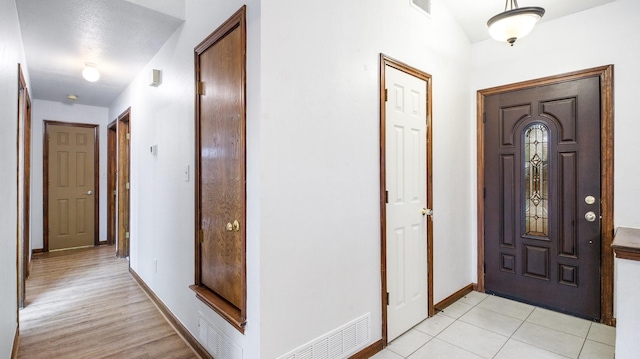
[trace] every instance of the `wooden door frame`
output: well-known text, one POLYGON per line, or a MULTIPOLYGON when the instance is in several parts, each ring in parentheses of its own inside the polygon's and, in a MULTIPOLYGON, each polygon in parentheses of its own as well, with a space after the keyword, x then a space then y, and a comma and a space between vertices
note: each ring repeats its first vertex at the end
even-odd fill
POLYGON ((242 123, 240 145, 245 156, 244 167, 241 172, 244 189, 243 200, 245 224, 244 228, 248 228, 246 209, 246 117, 246 20, 246 5, 244 5, 194 48, 195 90, 195 188, 194 245, 195 249, 194 278, 195 283, 189 287, 196 293, 196 297, 212 309, 240 332, 244 333, 247 317, 247 281, 246 258, 246 231, 242 232, 241 245, 242 256, 241 260, 242 274, 242 303, 238 308, 224 298, 203 285, 201 277, 201 259, 202 255, 201 244, 204 234, 201 224, 202 210, 202 199, 203 193, 201 175, 201 100, 200 91, 204 89, 201 86, 201 69, 200 56, 210 48, 233 31, 240 31, 242 55, 241 71, 242 91, 240 95, 241 109, 240 115, 242 123))
POLYGON ((107 127, 107 240, 107 244, 111 245, 115 244, 115 241, 117 229, 117 218, 116 214, 117 208, 117 200, 114 196, 114 191, 116 190, 118 157, 117 159, 117 120, 113 120, 107 127))
POLYGON ((94 245, 99 245, 99 201, 100 197, 99 188, 99 125, 95 124, 75 123, 48 120, 44 120, 43 147, 43 229, 43 252, 49 252, 49 218, 48 214, 49 206, 49 193, 48 189, 49 177, 48 173, 49 165, 49 148, 47 140, 49 135, 49 126, 53 125, 86 128, 94 128, 94 188, 93 193, 95 197, 94 206, 94 245))
POLYGON ((18 96, 17 123, 18 121, 17 142, 18 167, 17 176, 17 188, 20 189, 20 175, 23 175, 22 184, 22 192, 17 204, 17 212, 16 233, 17 237, 16 268, 18 288, 18 308, 24 307, 26 296, 26 280, 29 276, 30 256, 30 202, 31 148, 31 101, 23 73, 21 64, 18 64, 18 96), (22 166, 20 163, 22 159, 22 166))
MULTIPOLYGON (((426 151, 427 169, 426 180, 427 208, 433 208, 432 169, 432 122, 431 118, 432 110, 432 79, 431 75, 381 53, 380 58, 380 86, 379 90, 380 132, 380 213, 381 235, 381 281, 382 327, 382 343, 383 347, 387 345, 387 319, 387 301, 386 232, 386 107, 386 66, 392 67, 400 71, 423 80, 427 82, 426 127, 427 125, 426 151)), ((427 279, 428 317, 435 315, 433 299, 433 223, 430 216, 426 216, 428 221, 427 230, 427 279)))
POLYGON ((120 258, 125 258, 129 256, 130 248, 130 238, 127 238, 126 233, 130 231, 130 158, 130 139, 131 127, 130 123, 131 119, 131 106, 116 118, 117 124, 118 150, 117 190, 118 196, 117 204, 118 208, 117 223, 117 241, 116 256, 120 258), (125 188, 127 183, 129 183, 129 188, 125 188), (128 218, 126 222, 121 219, 128 218))
POLYGON ((24 192, 24 205, 23 209, 24 231, 24 251, 25 255, 24 260, 25 275, 24 279, 29 278, 31 269, 31 250, 30 252, 31 240, 30 224, 31 214, 31 151, 32 133, 31 110, 31 101, 28 89, 25 87, 25 99, 24 138, 24 182, 23 186, 24 192))
POLYGON ((481 292, 485 291, 484 270, 484 170, 485 166, 484 155, 484 105, 485 97, 496 94, 540 86, 598 76, 600 80, 601 118, 601 225, 601 313, 600 322, 609 325, 614 325, 613 308, 614 255, 611 247, 614 233, 614 197, 614 148, 613 65, 608 65, 542 78, 477 91, 477 237, 478 260, 477 265, 477 290, 481 292))

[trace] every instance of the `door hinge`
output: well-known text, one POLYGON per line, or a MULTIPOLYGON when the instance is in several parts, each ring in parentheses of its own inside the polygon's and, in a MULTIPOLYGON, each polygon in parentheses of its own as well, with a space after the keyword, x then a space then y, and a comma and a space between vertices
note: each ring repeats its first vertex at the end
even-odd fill
POLYGON ((130 184, 128 181, 125 185, 125 187, 127 190, 130 189, 130 184))
POLYGON ((486 198, 486 187, 484 187, 483 190, 483 198, 486 198))
POLYGON ((486 263, 487 262, 483 263, 483 273, 486 273, 486 263))
POLYGON ((385 191, 385 203, 389 203, 389 199, 388 198, 389 192, 387 191, 385 191))
POLYGON ((204 83, 200 81, 198 81, 197 84, 197 94, 200 95, 204 95, 204 83))
POLYGON ((386 304, 389 305, 390 299, 389 292, 387 292, 386 295, 386 304))
POLYGON ((200 229, 199 232, 199 242, 202 243, 204 242, 204 233, 203 229, 200 229))
POLYGON ((385 88, 384 93, 385 102, 389 101, 388 100, 388 89, 385 88))
POLYGON ((486 123, 486 112, 483 112, 483 123, 486 123))
POLYGON ((130 238, 130 232, 125 232, 125 238, 128 239, 130 238))
POLYGON ((129 140, 130 140, 130 133, 126 133, 126 139, 129 140))

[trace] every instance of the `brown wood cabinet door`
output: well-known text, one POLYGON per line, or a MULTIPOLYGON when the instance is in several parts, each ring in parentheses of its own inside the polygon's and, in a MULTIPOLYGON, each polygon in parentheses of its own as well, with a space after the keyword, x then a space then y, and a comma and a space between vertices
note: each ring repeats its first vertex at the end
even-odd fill
POLYGON ((485 291, 589 319, 600 319, 600 196, 601 192, 600 115, 600 83, 598 76, 488 96, 485 100, 486 121, 485 128, 485 291))
POLYGON ((206 293, 200 296, 239 328, 245 320, 246 288, 245 240, 246 234, 245 133, 245 35, 243 8, 196 49, 196 65, 198 81, 197 138, 198 147, 197 180, 197 225, 200 235, 197 251, 196 284, 200 291, 204 289, 206 293))
POLYGON ((48 167, 48 249, 53 250, 95 245, 95 207, 96 195, 95 176, 96 154, 95 143, 96 127, 80 127, 64 125, 47 125, 48 167))

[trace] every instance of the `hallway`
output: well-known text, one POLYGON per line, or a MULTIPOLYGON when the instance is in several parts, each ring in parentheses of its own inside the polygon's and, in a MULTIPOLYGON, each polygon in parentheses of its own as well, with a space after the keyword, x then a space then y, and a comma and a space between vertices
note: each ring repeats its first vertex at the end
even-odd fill
POLYGON ((27 359, 50 358, 199 358, 170 325, 128 272, 128 260, 115 258, 113 245, 34 255, 32 273, 27 282, 25 308, 20 311, 20 339, 18 357, 27 359))

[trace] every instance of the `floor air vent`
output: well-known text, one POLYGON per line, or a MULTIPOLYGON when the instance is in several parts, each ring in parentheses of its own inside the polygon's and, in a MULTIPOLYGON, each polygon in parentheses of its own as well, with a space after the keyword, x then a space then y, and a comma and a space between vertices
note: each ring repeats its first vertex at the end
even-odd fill
POLYGON ((204 345, 210 354, 217 359, 242 359, 242 349, 228 338, 219 328, 209 322, 200 315, 199 322, 199 335, 200 343, 204 345))
POLYGON ((410 0, 412 5, 416 8, 428 15, 431 15, 431 0, 410 0))
POLYGON ((339 359, 346 358, 361 349, 369 343, 370 337, 370 313, 365 315, 349 323, 326 334, 315 340, 300 347, 289 353, 278 358, 279 359, 339 359))

